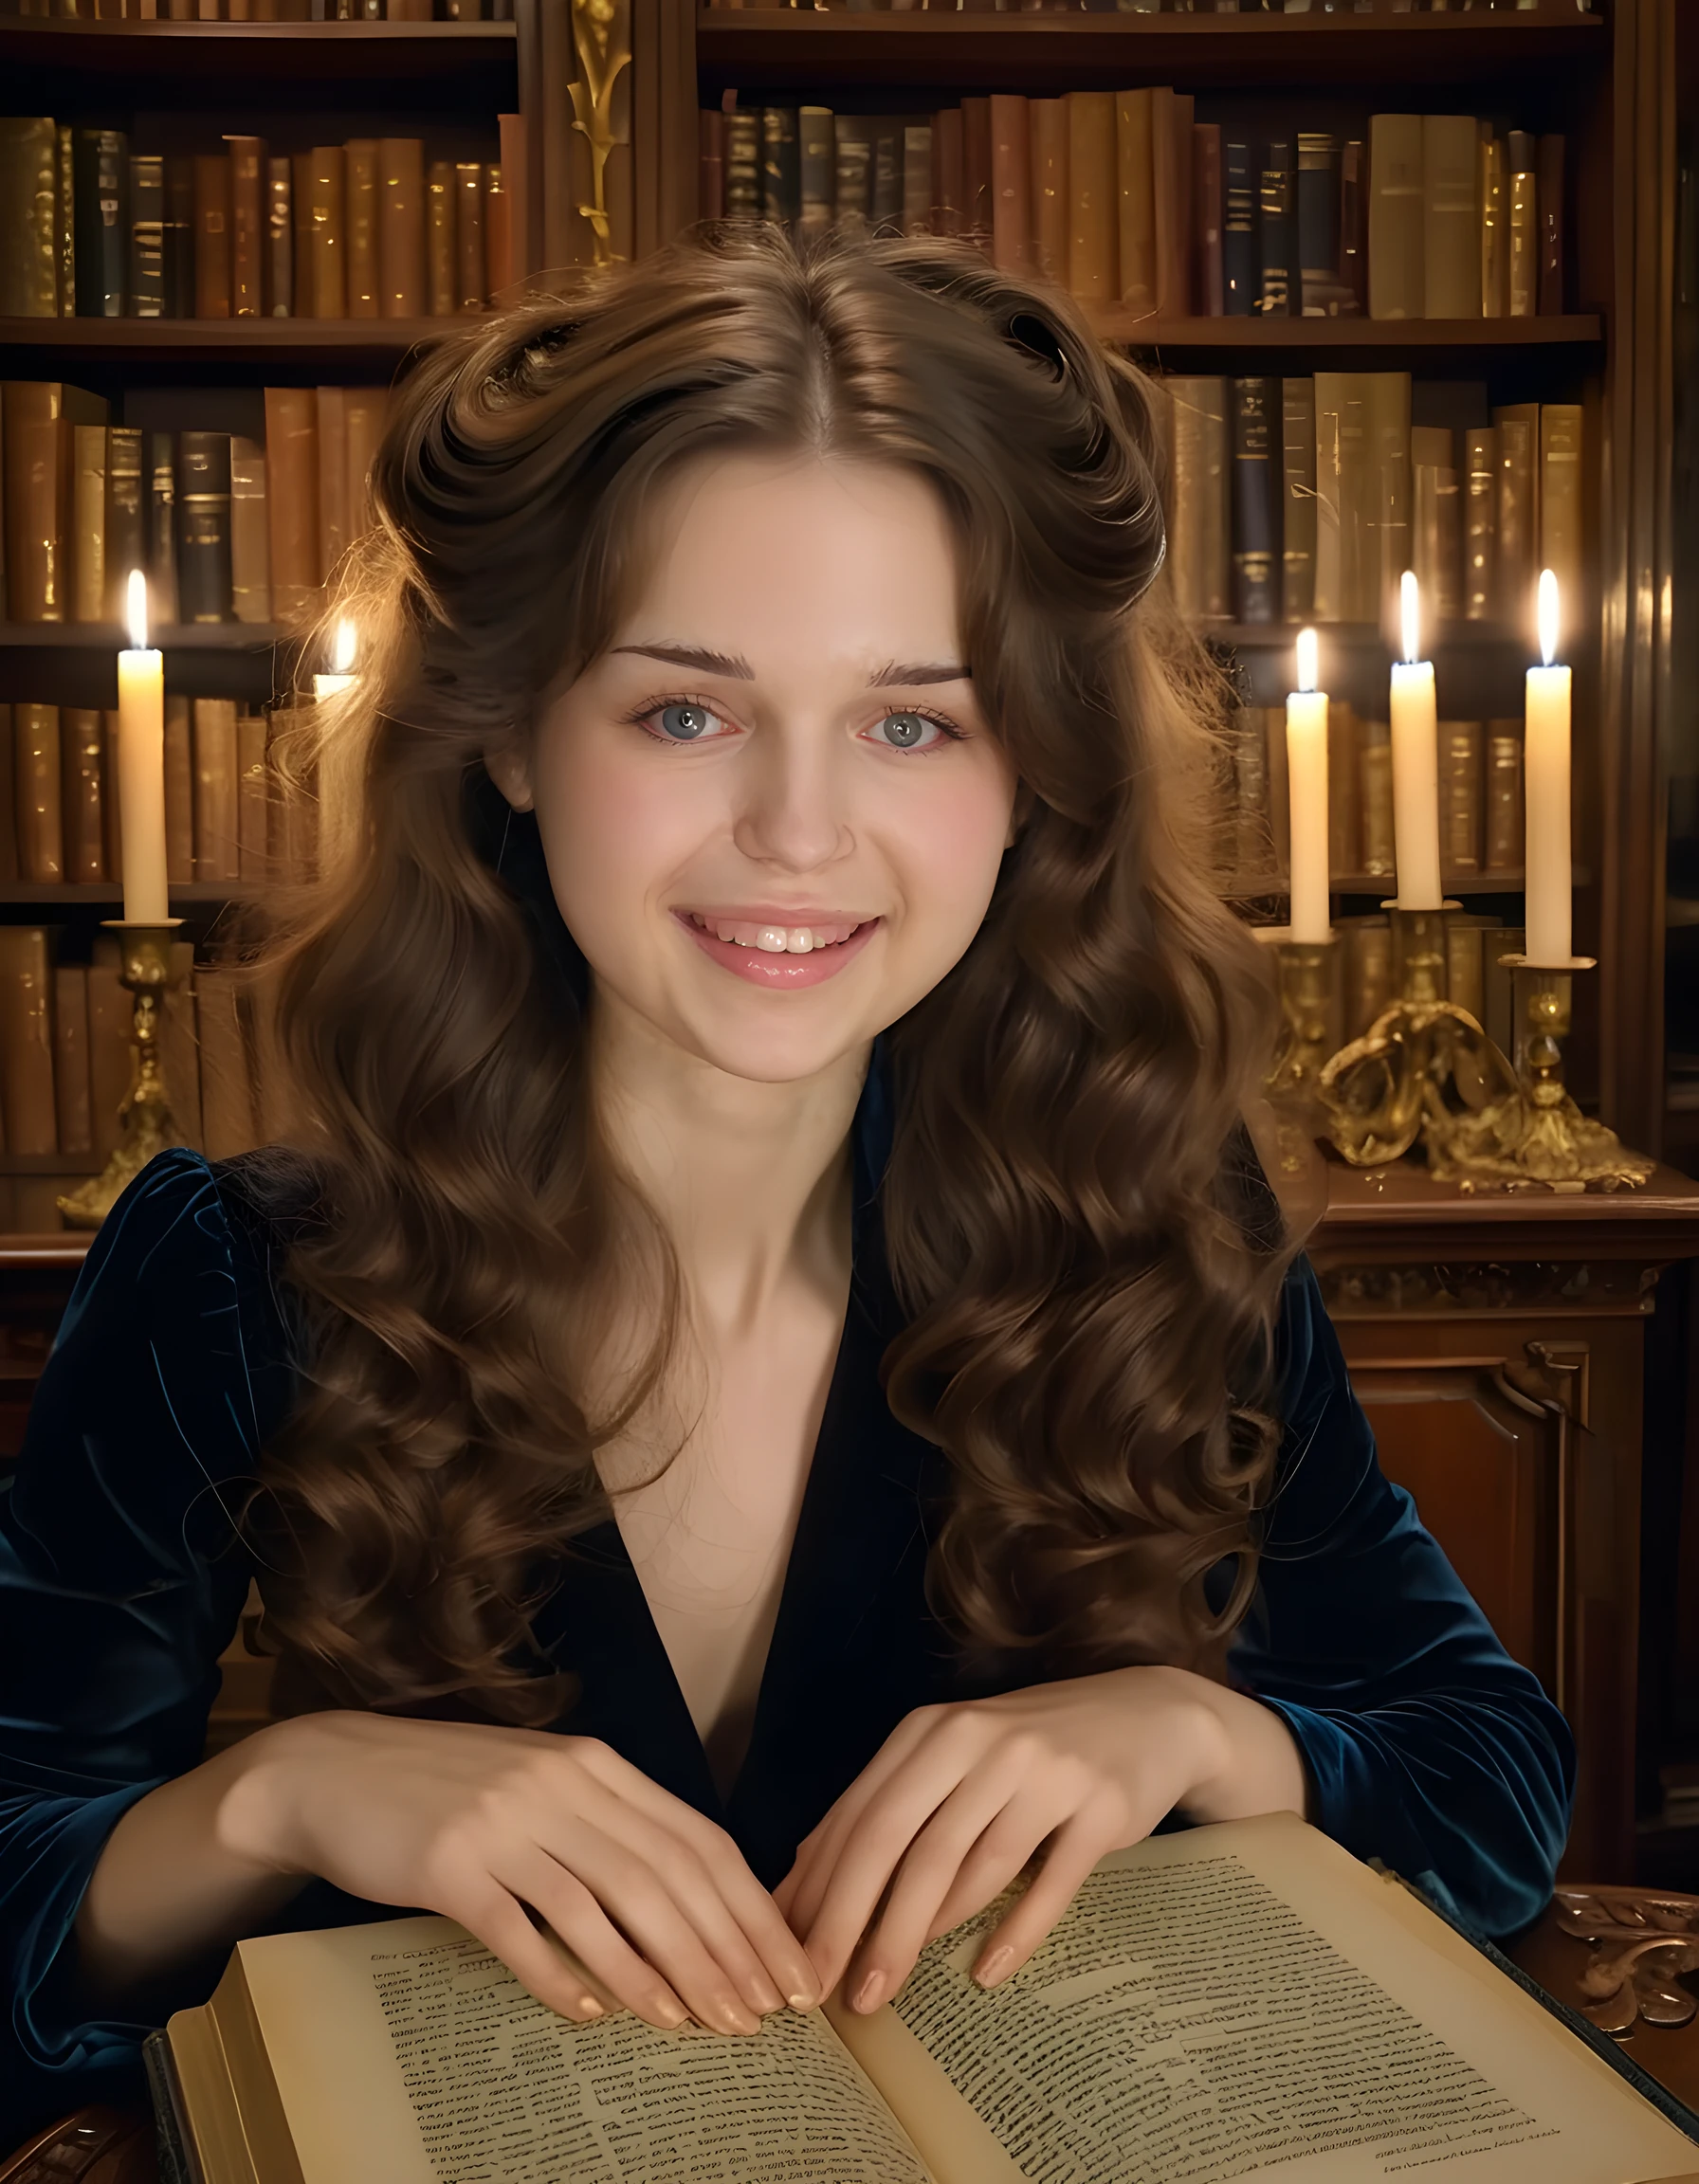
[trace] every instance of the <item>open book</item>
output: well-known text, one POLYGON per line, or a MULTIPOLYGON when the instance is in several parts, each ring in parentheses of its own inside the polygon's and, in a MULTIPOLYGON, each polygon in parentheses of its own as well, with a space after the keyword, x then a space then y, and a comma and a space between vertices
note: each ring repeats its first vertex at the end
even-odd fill
POLYGON ((773 2015, 754 2038, 657 2030, 626 2012, 575 2025, 543 2008, 464 1928, 433 1916, 243 1941, 210 2004, 174 2015, 167 2029, 187 2127, 206 2184, 1212 2184, 1268 2176, 1283 2184, 1358 2184, 1398 2175, 1428 2184, 1699 2184, 1699 2151, 1610 2066, 1404 1889, 1288 1815, 1168 1834, 1105 1860, 1034 1958, 996 1991, 977 1990, 968 1974, 996 1908, 932 1944, 897 1998, 864 2019, 838 2009, 773 2015))

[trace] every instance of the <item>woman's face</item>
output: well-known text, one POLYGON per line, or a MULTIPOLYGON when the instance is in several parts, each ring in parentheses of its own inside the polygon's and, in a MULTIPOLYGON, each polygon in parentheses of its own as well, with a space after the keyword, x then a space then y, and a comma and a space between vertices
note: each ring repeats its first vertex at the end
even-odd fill
POLYGON ((556 897, 599 989, 679 1047, 737 1077, 773 1083, 807 1078, 859 1050, 932 989, 965 952, 985 912, 1011 831, 1015 778, 977 707, 959 632, 956 560, 944 512, 923 480, 894 465, 747 454, 703 461, 679 474, 652 511, 656 552, 648 582, 608 650, 545 711, 529 751, 492 752, 490 769, 516 805, 534 802, 556 897))

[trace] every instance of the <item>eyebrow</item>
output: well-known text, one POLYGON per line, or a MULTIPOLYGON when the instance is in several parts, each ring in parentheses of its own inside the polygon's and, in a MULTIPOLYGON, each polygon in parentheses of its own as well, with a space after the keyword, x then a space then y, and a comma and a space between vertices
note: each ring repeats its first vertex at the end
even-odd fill
MULTIPOLYGON (((675 665, 738 680, 754 681, 756 672, 746 660, 704 647, 671 644, 645 644, 615 646, 613 652, 645 657, 675 665)), ((967 665, 951 663, 890 663, 869 678, 869 688, 937 684, 971 679, 967 665)))

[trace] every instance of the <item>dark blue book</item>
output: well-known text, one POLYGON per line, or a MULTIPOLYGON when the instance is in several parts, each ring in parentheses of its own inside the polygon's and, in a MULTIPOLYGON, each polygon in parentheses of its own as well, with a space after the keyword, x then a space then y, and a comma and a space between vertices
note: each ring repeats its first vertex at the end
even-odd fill
POLYGON ((1260 290, 1256 228, 1256 179, 1252 167, 1252 146, 1249 136, 1228 129, 1222 136, 1223 199, 1222 250, 1224 297, 1227 316, 1252 315, 1260 290))
POLYGON ((1269 402, 1280 383, 1258 375, 1230 381, 1233 517, 1232 585, 1233 619, 1244 624, 1271 624, 1280 618, 1272 437, 1269 402))
POLYGON ((1292 140, 1288 137, 1269 140, 1264 146, 1259 187, 1259 313, 1265 316, 1293 316, 1292 296, 1295 233, 1295 176, 1292 140))
POLYGON ((128 200, 128 143, 123 131, 78 127, 74 144, 74 228, 76 309, 78 317, 120 318, 125 315, 130 233, 128 200))

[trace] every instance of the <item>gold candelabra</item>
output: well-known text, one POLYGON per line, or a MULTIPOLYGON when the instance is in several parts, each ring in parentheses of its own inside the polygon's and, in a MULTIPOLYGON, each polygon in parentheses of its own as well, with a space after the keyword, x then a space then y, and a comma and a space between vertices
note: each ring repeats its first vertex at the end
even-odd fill
POLYGON ((135 923, 119 919, 101 921, 119 935, 121 983, 134 993, 131 1085, 119 1112, 123 1134, 100 1174, 57 1200, 58 1209, 72 1228, 97 1228, 126 1186, 155 1155, 176 1141, 161 1060, 162 997, 170 982, 172 937, 183 920, 170 918, 159 923, 135 923))

